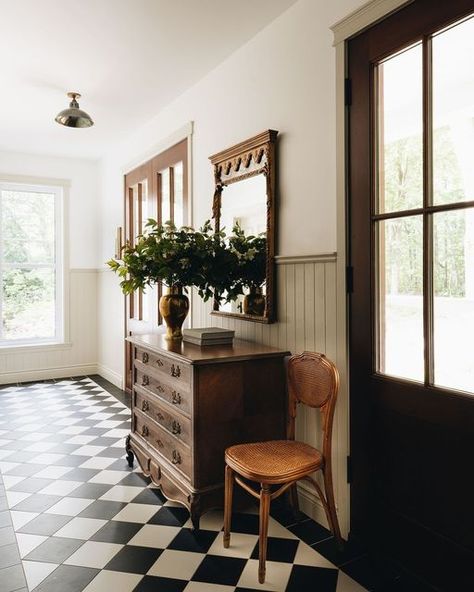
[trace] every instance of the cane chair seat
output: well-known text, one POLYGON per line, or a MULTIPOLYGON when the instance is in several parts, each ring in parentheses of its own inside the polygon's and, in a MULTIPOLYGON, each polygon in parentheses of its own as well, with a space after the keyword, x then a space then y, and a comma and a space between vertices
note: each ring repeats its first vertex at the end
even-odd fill
POLYGON ((243 477, 257 481, 261 483, 276 484, 298 479, 301 475, 306 475, 320 469, 323 463, 323 456, 318 450, 307 444, 302 442, 286 440, 271 441, 243 444, 232 446, 226 450, 226 463, 243 477))

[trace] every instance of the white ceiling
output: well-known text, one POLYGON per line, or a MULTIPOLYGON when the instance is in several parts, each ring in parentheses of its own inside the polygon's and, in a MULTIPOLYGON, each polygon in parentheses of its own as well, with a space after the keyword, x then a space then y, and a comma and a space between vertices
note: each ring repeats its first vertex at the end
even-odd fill
POLYGON ((296 1, 289 0, 82 0, 73 3, 62 0, 0 0, 1 27, 0 46, 0 150, 93 158, 97 158, 111 145, 154 116, 157 112, 216 66, 296 1), (86 129, 69 129, 54 122, 54 116, 68 105, 67 91, 78 91, 83 95, 79 105, 96 121, 94 127, 86 129))

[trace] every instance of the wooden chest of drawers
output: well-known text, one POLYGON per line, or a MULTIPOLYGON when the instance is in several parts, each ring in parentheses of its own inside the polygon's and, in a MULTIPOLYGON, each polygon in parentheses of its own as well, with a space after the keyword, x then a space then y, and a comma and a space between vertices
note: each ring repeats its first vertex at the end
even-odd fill
POLYGON ((135 455, 144 473, 160 487, 167 498, 184 504, 190 511, 193 524, 197 529, 200 515, 211 507, 223 507, 224 450, 234 443, 285 438, 286 406, 284 359, 288 352, 244 341, 234 341, 234 346, 210 346, 202 348, 185 342, 167 342, 161 334, 130 336, 134 357, 132 405, 132 430, 127 440, 128 459, 131 466, 135 455))

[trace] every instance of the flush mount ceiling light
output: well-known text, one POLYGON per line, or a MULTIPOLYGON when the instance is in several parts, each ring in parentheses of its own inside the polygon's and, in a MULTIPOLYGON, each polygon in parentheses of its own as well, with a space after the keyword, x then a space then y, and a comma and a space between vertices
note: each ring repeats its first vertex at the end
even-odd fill
POLYGON ((64 126, 76 128, 84 128, 91 127, 94 123, 91 117, 84 111, 80 109, 77 100, 81 95, 75 92, 70 92, 66 95, 71 98, 71 101, 68 108, 62 111, 56 116, 55 121, 64 126))

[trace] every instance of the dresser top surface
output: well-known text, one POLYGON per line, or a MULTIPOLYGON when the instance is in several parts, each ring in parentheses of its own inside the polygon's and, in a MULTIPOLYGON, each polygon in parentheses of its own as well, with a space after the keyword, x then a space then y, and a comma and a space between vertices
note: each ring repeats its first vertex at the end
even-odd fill
POLYGON ((170 356, 185 360, 193 364, 203 364, 215 362, 234 361, 240 361, 249 359, 279 357, 290 355, 289 351, 243 340, 235 339, 232 345, 223 345, 199 346, 183 341, 170 341, 166 340, 163 334, 144 334, 140 335, 135 335, 127 338, 128 341, 138 347, 143 347, 157 353, 165 353, 170 356))

